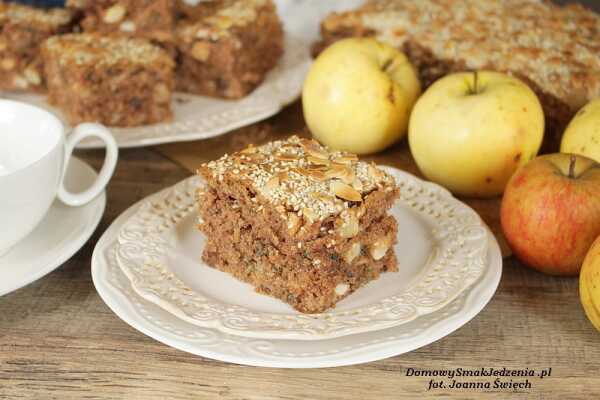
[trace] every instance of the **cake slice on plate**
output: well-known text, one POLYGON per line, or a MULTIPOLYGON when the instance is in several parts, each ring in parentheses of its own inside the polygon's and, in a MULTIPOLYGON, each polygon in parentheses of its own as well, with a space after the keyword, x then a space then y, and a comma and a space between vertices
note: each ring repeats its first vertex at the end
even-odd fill
POLYGON ((203 258, 208 264, 253 285, 257 291, 279 298, 301 312, 316 313, 324 311, 385 271, 397 271, 397 263, 393 248, 396 239, 397 223, 387 212, 400 193, 394 179, 374 165, 359 161, 354 154, 331 151, 314 141, 293 136, 287 140, 276 141, 259 147, 251 146, 239 152, 202 165, 198 171, 208 185, 200 191, 198 203, 201 219, 200 230, 208 236, 203 258))

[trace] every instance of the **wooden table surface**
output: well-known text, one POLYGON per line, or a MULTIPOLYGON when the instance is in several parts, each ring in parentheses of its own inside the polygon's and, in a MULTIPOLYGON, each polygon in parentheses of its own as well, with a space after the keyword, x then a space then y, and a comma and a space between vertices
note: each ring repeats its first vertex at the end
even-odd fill
MULTIPOLYGON (((153 148, 123 150, 116 173, 109 186, 106 212, 94 236, 74 257, 53 273, 22 289, 0 298, 0 399, 67 399, 216 399, 410 399, 432 396, 463 399, 474 398, 592 399, 600 397, 600 335, 587 320, 579 303, 577 279, 549 277, 525 268, 514 258, 506 258, 501 283, 492 301, 478 316, 454 333, 430 345, 407 354, 358 366, 312 370, 267 369, 234 365, 195 356, 170 348, 139 333, 114 315, 96 293, 91 279, 90 260, 95 243, 115 218, 137 201, 189 176, 190 172, 164 156, 181 150, 181 146, 163 146, 160 152, 153 148), (507 390, 427 390, 430 377, 406 377, 408 369, 483 368, 552 369, 551 376, 543 379, 530 378, 532 387, 518 392, 507 390)), ((213 158, 244 146, 249 141, 261 142, 303 128, 299 105, 295 104, 270 120, 215 139, 183 146, 202 159, 213 158)), ((416 172, 404 142, 374 159, 416 172)), ((103 151, 85 151, 78 154, 97 168, 102 163, 103 151)))

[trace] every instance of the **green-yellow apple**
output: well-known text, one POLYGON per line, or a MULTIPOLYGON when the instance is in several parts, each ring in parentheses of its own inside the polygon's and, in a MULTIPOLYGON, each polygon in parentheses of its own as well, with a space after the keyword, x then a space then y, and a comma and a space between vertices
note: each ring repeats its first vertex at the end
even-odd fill
POLYGON ((562 138, 560 151, 564 153, 570 153, 583 155, 600 163, 600 97, 590 102, 580 110, 569 124, 562 138))
POLYGON ((483 71, 450 74, 435 82, 418 100, 411 115, 409 127, 409 142, 413 157, 422 172, 427 178, 444 186, 455 194, 478 197, 491 197, 502 193, 507 181, 517 168, 536 156, 542 143, 544 128, 544 116, 540 102, 532 90, 519 79, 500 73, 483 71))
POLYGON ((586 314, 588 318, 595 328, 600 331, 600 235, 592 245, 584 260, 581 270, 579 282, 580 299, 586 314))
POLYGON ((421 91, 420 85, 416 71, 405 55, 390 46, 369 38, 351 38, 338 41, 323 51, 314 62, 304 83, 302 98, 304 117, 309 128, 316 139, 332 148, 360 154, 366 154, 380 151, 402 138, 406 134, 410 112, 421 91))
POLYGON ((506 238, 515 255, 527 265, 546 273, 556 275, 575 275, 579 273, 583 259, 594 240, 600 235, 600 164, 583 156, 558 153, 538 157, 521 168, 514 174, 507 185, 501 204, 501 223, 506 238))

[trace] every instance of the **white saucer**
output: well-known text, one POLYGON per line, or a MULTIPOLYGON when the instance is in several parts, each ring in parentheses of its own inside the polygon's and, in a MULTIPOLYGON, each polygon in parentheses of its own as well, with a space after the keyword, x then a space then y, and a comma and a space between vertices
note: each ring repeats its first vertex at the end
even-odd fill
POLYGON ((92 259, 92 277, 97 290, 103 300, 122 320, 146 335, 175 348, 197 355, 227 362, 256 366, 290 368, 316 368, 349 365, 373 361, 409 352, 438 340, 458 329, 479 313, 491 299, 497 288, 502 270, 502 259, 499 247, 492 234, 488 232, 489 244, 485 270, 482 277, 452 302, 440 310, 393 328, 330 339, 310 341, 251 338, 228 334, 215 329, 199 327, 186 322, 136 294, 129 280, 121 271, 116 256, 118 235, 125 222, 138 211, 141 201, 121 215, 105 233, 96 246, 92 259))
MULTIPOLYGON (((96 228, 104 212, 106 201, 106 196, 104 192, 87 205, 80 207, 69 207, 56 200, 46 216, 35 230, 6 254, 0 258, 0 296, 18 289, 42 277, 60 266, 81 248, 88 240, 96 228)), ((73 192, 78 192, 90 187, 97 177, 97 173, 83 161, 73 157, 70 162, 65 181, 66 188, 73 192)))

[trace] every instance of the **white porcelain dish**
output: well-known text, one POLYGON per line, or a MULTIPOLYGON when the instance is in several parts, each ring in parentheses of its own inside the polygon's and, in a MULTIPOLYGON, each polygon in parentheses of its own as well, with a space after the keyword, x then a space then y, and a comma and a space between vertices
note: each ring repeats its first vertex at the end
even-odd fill
POLYGON ((92 275, 97 291, 108 306, 124 321, 142 333, 174 348, 200 356, 227 362, 255 366, 285 368, 316 368, 342 366, 369 362, 409 352, 434 342, 454 332, 477 315, 491 299, 499 283, 502 271, 502 259, 499 247, 492 234, 488 232, 488 249, 484 272, 479 280, 448 305, 437 311, 397 327, 338 338, 318 341, 281 340, 250 338, 227 334, 215 329, 199 327, 188 323, 137 295, 128 279, 122 272, 116 260, 117 237, 122 226, 137 210, 139 204, 127 211, 113 223, 96 245, 92 261, 92 275))

